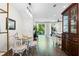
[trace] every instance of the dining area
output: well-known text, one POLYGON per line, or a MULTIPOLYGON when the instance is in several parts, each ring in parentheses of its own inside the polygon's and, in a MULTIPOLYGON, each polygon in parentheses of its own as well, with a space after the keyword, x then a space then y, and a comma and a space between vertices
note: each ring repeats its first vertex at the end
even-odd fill
POLYGON ((29 36, 26 36, 22 34, 23 35, 13 37, 15 38, 13 42, 13 47, 9 47, 11 48, 7 51, 2 51, 0 52, 0 56, 33 56, 36 51, 35 49, 36 49, 37 42, 35 41, 30 40, 33 38, 29 36))
POLYGON ((22 55, 23 51, 28 50, 29 50, 30 41, 31 37, 22 35, 18 36, 15 36, 15 45, 13 49, 14 54, 15 56, 15 53, 22 55))
MULTIPOLYGON (((26 28, 28 25, 26 21, 22 18, 22 15, 20 18, 20 15, 14 5, 15 5, 17 4, 5 3, 0 3, 0 44, 1 42, 0 47, 0 56, 18 56, 16 55, 20 56, 24 56, 24 55, 26 56, 29 55, 27 56, 32 55, 31 51, 30 51, 34 45, 35 47, 37 43, 36 41, 33 41, 33 38, 32 29, 29 29, 31 27, 32 28, 32 23, 31 25, 30 23, 28 28, 26 28), (24 26, 26 27, 23 27, 24 26)), ((29 22, 33 21, 31 17, 26 13, 27 14, 30 21, 29 22)))
MULTIPOLYGON (((37 42, 35 41, 30 40, 32 39, 32 37, 25 35, 21 34, 23 35, 17 36, 15 36, 15 42, 16 40, 15 47, 16 48, 13 48, 14 53, 17 53, 21 55, 20 56, 24 55, 27 56, 28 54, 28 56, 33 54, 31 49, 33 48, 31 47, 36 47, 37 42)), ((16 54, 14 54, 14 55, 15 55, 16 54)))

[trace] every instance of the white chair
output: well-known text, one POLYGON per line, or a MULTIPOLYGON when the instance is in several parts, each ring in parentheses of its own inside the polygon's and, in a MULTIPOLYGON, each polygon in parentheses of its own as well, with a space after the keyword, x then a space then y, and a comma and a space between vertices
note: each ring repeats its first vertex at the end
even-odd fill
POLYGON ((16 53, 20 53, 18 54, 22 55, 24 50, 27 49, 27 45, 22 44, 22 39, 19 39, 16 35, 14 41, 14 45, 13 52, 16 53))

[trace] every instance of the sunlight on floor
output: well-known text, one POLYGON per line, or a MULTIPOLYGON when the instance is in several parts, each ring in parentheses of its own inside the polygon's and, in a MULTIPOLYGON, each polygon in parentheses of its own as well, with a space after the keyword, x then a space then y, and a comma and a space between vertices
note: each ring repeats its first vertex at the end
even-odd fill
MULTIPOLYGON (((44 35, 39 35, 38 38, 38 45, 37 43, 38 47, 37 47, 39 52, 38 53, 38 54, 43 55, 51 55, 52 54, 52 50, 54 47, 56 43, 54 42, 55 40, 51 38, 47 39, 46 38, 44 35)), ((53 36, 53 38, 54 38, 54 37, 53 36)))
POLYGON ((46 53, 47 47, 47 42, 44 35, 39 35, 38 38, 38 45, 37 43, 38 47, 37 47, 39 52, 38 53, 38 54, 42 54, 41 55, 45 53, 46 53))
POLYGON ((65 56, 66 55, 63 51, 62 52, 60 48, 56 46, 56 42, 58 41, 56 41, 58 38, 54 36, 50 37, 48 38, 50 39, 45 39, 47 38, 43 35, 39 35, 38 37, 37 50, 37 54, 41 56, 56 56, 56 55, 60 56, 64 55, 65 56))

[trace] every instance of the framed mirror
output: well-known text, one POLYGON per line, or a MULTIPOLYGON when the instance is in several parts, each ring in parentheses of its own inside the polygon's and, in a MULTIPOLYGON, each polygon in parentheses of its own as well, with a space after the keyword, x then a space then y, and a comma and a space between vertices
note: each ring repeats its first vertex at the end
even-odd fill
MULTIPOLYGON (((9 17, 8 22, 6 20, 7 23, 5 23, 8 24, 8 29, 11 30, 15 30, 16 28, 16 21, 12 19, 10 19, 9 17)), ((7 25, 6 25, 6 29, 7 29, 7 25)))

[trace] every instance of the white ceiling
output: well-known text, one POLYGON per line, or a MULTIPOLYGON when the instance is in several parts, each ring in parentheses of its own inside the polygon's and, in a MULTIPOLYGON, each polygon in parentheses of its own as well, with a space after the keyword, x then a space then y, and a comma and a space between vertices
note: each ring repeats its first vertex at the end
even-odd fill
MULTIPOLYGON (((30 7, 29 5, 29 7, 34 18, 50 18, 54 20, 62 19, 61 18, 61 13, 71 4, 69 3, 32 3, 30 7), (53 7, 54 4, 56 4, 56 7, 53 7)), ((25 12, 27 11, 27 3, 15 3, 17 4, 13 4, 13 6, 23 15, 21 16, 25 16, 25 12)))
POLYGON ((31 9, 32 9, 32 13, 35 19, 36 18, 50 18, 54 20, 56 20, 57 18, 57 20, 62 18, 61 15, 61 14, 63 11, 64 10, 71 4, 65 3, 56 3, 56 6, 57 7, 53 7, 53 6, 55 3, 36 3, 34 4, 33 2, 31 9))

